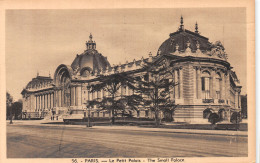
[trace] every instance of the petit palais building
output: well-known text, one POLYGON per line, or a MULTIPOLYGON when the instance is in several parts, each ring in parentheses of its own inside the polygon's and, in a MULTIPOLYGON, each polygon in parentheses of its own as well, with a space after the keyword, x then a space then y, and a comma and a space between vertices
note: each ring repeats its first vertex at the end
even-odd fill
MULTIPOLYGON (((71 110, 86 110, 86 103, 91 100, 96 99, 101 99, 109 95, 107 91, 90 92, 88 86, 94 85, 98 82, 100 74, 109 76, 114 73, 128 72, 130 75, 143 77, 147 72, 141 68, 145 61, 150 61, 154 66, 158 66, 162 62, 166 62, 168 70, 174 74, 173 81, 178 84, 169 90, 170 96, 177 106, 172 114, 160 112, 161 118, 168 118, 175 122, 198 123, 208 123, 209 114, 214 113, 218 114, 224 121, 230 121, 232 114, 241 111, 241 101, 240 97, 241 87, 240 83, 236 74, 232 69, 223 45, 218 41, 215 43, 211 43, 208 38, 199 34, 197 22, 194 31, 184 29, 183 18, 181 18, 180 25, 176 31, 169 34, 169 36, 159 47, 156 55, 149 54, 147 57, 122 64, 111 66, 107 58, 98 51, 96 47, 96 43, 90 33, 89 39, 86 43, 86 50, 81 54, 76 56, 70 65, 61 64, 57 67, 53 77, 49 76, 37 76, 30 81, 22 91, 23 99, 23 118, 49 118, 53 114, 61 118, 71 110)), ((132 116, 138 118, 154 118, 154 113, 148 108, 140 108, 136 111, 128 111, 132 116)), ((94 106, 91 110, 91 117, 111 117, 111 113, 94 106)), ((125 87, 120 89, 118 93, 123 96, 134 92, 130 89, 125 87)))

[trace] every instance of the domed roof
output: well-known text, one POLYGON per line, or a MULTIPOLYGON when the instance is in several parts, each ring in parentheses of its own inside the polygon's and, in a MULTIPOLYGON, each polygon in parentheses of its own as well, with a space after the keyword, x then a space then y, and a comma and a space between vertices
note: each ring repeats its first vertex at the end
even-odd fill
POLYGON ((199 44, 199 49, 202 51, 211 50, 212 44, 207 40, 209 39, 205 37, 200 35, 198 31, 198 26, 196 22, 195 28, 195 32, 194 32, 184 29, 183 20, 182 16, 181 18, 181 24, 179 28, 176 32, 170 34, 168 39, 163 42, 159 48, 158 53, 163 54, 167 54, 175 52, 177 48, 180 51, 185 51, 185 49, 189 46, 191 50, 192 51, 196 51, 199 44))
POLYGON ((107 68, 108 67, 110 67, 110 63, 108 61, 106 57, 105 57, 100 53, 96 50, 96 45, 95 41, 92 41, 92 35, 90 34, 89 38, 91 39, 86 43, 87 49, 81 54, 76 56, 76 57, 72 63, 71 66, 73 70, 75 70, 79 71, 84 68, 91 68, 93 72, 94 71, 100 71, 107 68))

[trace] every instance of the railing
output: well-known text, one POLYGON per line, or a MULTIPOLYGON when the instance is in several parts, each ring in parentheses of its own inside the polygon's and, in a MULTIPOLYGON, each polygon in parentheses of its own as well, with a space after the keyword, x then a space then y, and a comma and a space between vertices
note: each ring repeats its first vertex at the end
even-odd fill
POLYGON ((223 99, 218 99, 218 103, 225 103, 225 100, 223 99))
POLYGON ((205 103, 214 103, 214 99, 202 99, 202 102, 205 103))

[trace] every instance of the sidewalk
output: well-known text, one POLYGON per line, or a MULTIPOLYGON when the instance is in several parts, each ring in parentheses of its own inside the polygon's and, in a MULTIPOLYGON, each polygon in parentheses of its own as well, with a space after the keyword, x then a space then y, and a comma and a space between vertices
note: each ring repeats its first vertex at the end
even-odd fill
MULTIPOLYGON (((177 133, 196 134, 213 135, 217 135, 236 136, 241 136, 246 137, 248 136, 248 132, 246 131, 238 131, 218 130, 206 130, 186 129, 180 129, 160 128, 149 128, 134 126, 93 126, 92 129, 100 129, 119 130, 138 131, 157 132, 177 133)), ((56 121, 58 120, 53 121, 47 120, 39 120, 35 121, 29 120, 25 120, 27 121, 13 121, 13 124, 11 125, 32 125, 51 126, 59 126, 59 127, 63 126, 75 128, 86 128, 86 126, 84 125, 71 125, 51 124, 44 124, 42 123, 55 122, 64 122, 61 120, 56 121)), ((8 120, 7 122, 6 120, 7 125, 10 125, 8 120)))

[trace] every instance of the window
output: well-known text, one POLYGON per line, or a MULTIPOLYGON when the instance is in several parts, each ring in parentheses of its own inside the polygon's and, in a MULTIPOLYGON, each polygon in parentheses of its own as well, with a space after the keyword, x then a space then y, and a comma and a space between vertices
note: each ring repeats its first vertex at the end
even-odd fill
POLYGON ((201 82, 202 86, 201 84, 202 88, 202 98, 206 99, 210 99, 210 73, 208 71, 204 71, 202 74, 201 82))
POLYGON ((216 85, 215 83, 216 89, 216 97, 217 99, 221 99, 221 88, 220 90, 221 86, 221 79, 222 81, 220 73, 217 73, 216 76, 216 85))
POLYGON ((97 91, 97 98, 100 99, 101 97, 101 91, 97 91))

